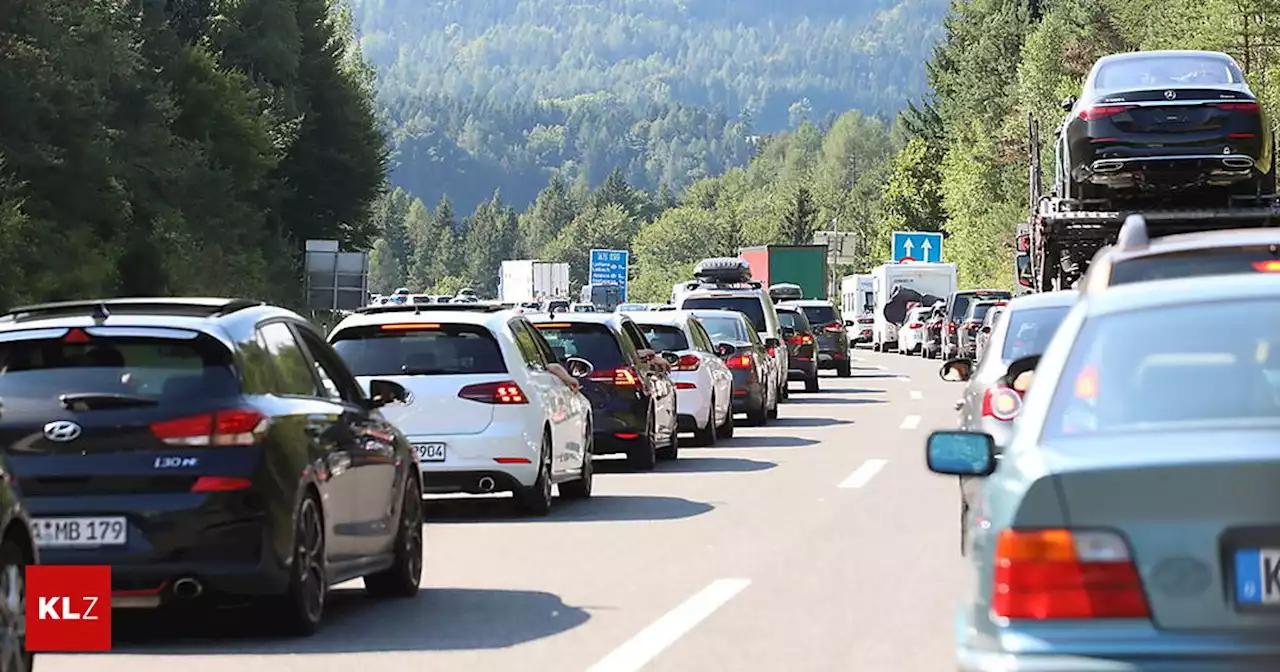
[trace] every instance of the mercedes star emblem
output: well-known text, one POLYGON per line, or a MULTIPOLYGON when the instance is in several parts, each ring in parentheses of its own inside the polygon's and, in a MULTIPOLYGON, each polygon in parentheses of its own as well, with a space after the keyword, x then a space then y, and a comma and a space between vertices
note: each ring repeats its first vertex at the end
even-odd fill
POLYGON ((1168 100, 1174 100, 1176 97, 1176 92, 1172 90, 1166 90, 1164 93, 1164 97, 1168 100))
POLYGON ((82 432, 81 426, 73 422, 72 421, 55 421, 47 423, 43 429, 43 433, 46 438, 51 441, 62 443, 70 442, 78 438, 82 432))

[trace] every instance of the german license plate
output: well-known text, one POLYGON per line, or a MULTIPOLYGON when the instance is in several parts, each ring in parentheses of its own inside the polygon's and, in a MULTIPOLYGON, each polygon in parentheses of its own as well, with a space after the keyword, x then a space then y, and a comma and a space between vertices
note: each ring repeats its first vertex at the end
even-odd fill
POLYGON ((1237 551, 1235 555, 1235 578, 1237 603, 1244 605, 1280 605, 1280 549, 1248 549, 1237 551))
POLYGON ((37 518, 33 520, 32 528, 37 546, 43 548, 63 548, 113 546, 119 546, 127 544, 127 526, 126 519, 122 517, 78 517, 76 518, 37 518))
POLYGON ((445 461, 446 457, 446 444, 442 443, 422 443, 413 445, 419 462, 438 462, 445 461))

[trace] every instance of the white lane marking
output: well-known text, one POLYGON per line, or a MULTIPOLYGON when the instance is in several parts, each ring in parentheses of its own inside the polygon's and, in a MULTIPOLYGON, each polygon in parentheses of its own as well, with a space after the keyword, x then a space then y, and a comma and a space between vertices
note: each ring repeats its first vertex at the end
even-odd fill
POLYGON ((750 579, 718 579, 651 624, 590 668, 587 672, 636 672, 751 584, 750 579))
POLYGON ((886 459, 868 459, 837 486, 838 488, 845 489, 851 489, 860 488, 864 486, 877 474, 882 470, 887 463, 886 459))
POLYGON ((903 420, 900 429, 913 430, 917 428, 922 420, 922 416, 916 415, 908 415, 903 420))
POLYGON ((911 399, 915 400, 919 400, 923 399, 923 395, 921 391, 915 390, 911 390, 910 395, 911 399))

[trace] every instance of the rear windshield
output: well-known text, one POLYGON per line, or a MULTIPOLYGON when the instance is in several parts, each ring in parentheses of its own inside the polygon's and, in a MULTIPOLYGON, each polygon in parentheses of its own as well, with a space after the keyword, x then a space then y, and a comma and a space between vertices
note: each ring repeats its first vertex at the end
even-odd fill
POLYGON ((743 321, 737 318, 721 317, 701 317, 698 318, 708 333, 716 343, 727 341, 746 342, 750 340, 743 321))
MULTIPOLYGON (((64 394, 101 394, 155 397, 158 402, 236 396, 240 390, 230 350, 213 338, 202 335, 192 340, 131 337, 91 337, 87 343, 69 343, 62 340, 26 340, 0 343, 0 399, 31 399, 56 398, 64 394)), ((77 329, 71 334, 84 334, 77 329)))
POLYGON ((748 296, 700 297, 687 298, 683 301, 682 308, 686 310, 730 310, 742 313, 746 315, 757 332, 767 332, 767 325, 763 305, 759 297, 752 295, 748 296))
POLYGON ((345 329, 330 337, 335 349, 356 376, 364 376, 494 374, 507 372, 500 347, 490 332, 482 326, 453 324, 409 325, 390 324, 345 329))
POLYGON ((667 351, 672 352, 690 349, 687 338, 682 330, 678 327, 663 325, 645 325, 637 324, 648 341, 652 349, 659 351, 667 351))
POLYGON ((1277 422, 1280 418, 1280 326, 1280 302, 1273 299, 1166 307, 1096 317, 1086 322, 1077 338, 1057 388, 1045 427, 1046 436, 1072 436, 1169 429, 1173 426, 1199 425, 1226 426, 1277 422))
POLYGON ((790 311, 780 310, 777 312, 781 327, 789 327, 797 331, 810 331, 811 327, 803 314, 790 311))
POLYGON ((1195 55, 1172 56, 1167 55, 1143 57, 1131 57, 1117 60, 1102 67, 1097 74, 1094 86, 1099 89, 1166 87, 1184 85, 1210 85, 1237 84, 1243 82, 1242 74, 1231 62, 1218 57, 1195 55))
POLYGON ((608 327, 600 324, 578 323, 571 324, 559 323, 534 324, 549 343, 558 358, 562 361, 567 357, 577 357, 587 360, 598 370, 614 369, 626 366, 618 339, 608 327))
POLYGON ((1117 262, 1111 270, 1110 285, 1117 285, 1165 279, 1272 272, 1280 271, 1280 258, 1267 246, 1255 246, 1238 248, 1202 250, 1173 254, 1140 257, 1117 262))
POLYGON ((1008 317, 1009 322, 1002 351, 1002 359, 1009 362, 1026 357, 1043 354, 1057 328, 1070 310, 1068 306, 1017 310, 1008 317))
POLYGON ((810 324, 813 325, 824 326, 839 322, 839 318, 833 307, 827 306, 807 306, 800 308, 810 324))
POLYGON ((971 319, 975 321, 980 321, 985 318, 988 311, 995 307, 995 304, 980 304, 974 305, 971 319))
POLYGON ((950 308, 950 313, 952 320, 957 320, 965 315, 971 302, 975 300, 981 301, 988 300, 1008 300, 1011 296, 1011 292, 997 291, 984 291, 980 292, 969 292, 958 294, 954 297, 954 301, 950 308))
POLYGON ((548 310, 554 312, 564 312, 568 310, 570 306, 570 303, 566 301, 552 301, 548 303, 548 310))

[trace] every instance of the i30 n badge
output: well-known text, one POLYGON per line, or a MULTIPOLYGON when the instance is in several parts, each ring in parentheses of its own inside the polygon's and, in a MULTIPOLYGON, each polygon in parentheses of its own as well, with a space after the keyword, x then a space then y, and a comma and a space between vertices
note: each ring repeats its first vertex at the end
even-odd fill
POLYGON ((45 437, 51 441, 58 442, 69 442, 78 438, 82 432, 82 427, 72 421, 55 421, 47 423, 44 427, 43 432, 45 437))

